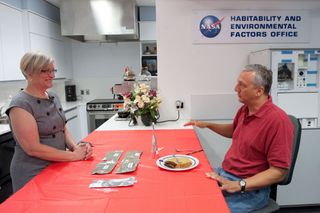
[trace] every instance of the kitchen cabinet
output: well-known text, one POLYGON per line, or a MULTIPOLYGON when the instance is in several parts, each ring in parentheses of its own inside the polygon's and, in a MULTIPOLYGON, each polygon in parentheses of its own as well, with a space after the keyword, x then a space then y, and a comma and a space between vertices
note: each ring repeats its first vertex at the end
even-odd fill
POLYGON ((65 111, 65 115, 67 120, 67 124, 66 125, 69 131, 75 140, 76 142, 80 141, 82 137, 81 132, 81 126, 80 119, 78 113, 78 109, 76 105, 74 108, 69 109, 65 111))
POLYGON ((320 145, 319 141, 320 133, 320 129, 302 129, 301 140, 298 155, 291 183, 285 186, 278 186, 277 195, 277 203, 284 206, 297 205, 320 205, 320 185, 316 184, 320 175, 320 160, 319 155, 320 145))
POLYGON ((23 55, 25 51, 24 39, 23 20, 23 15, 22 11, 10 7, 0 3, 0 53, 1 57, 0 66, 0 81, 20 80, 25 79, 21 72, 19 66, 20 60, 23 55))
POLYGON ((139 22, 140 40, 143 41, 156 41, 156 22, 154 21, 141 21, 139 22))
POLYGON ((86 103, 85 103, 78 105, 78 113, 80 121, 80 125, 81 129, 80 128, 81 133, 81 137, 80 137, 81 139, 86 137, 88 134, 88 121, 86 107, 86 103))
POLYGON ((156 42, 153 42, 141 41, 141 51, 140 49, 141 57, 141 67, 147 67, 152 76, 157 76, 157 46, 156 42))
POLYGON ((41 52, 50 56, 54 58, 55 62, 54 62, 56 70, 57 68, 56 78, 66 78, 70 77, 64 66, 64 62, 66 59, 64 56, 64 43, 58 40, 52 39, 48 37, 31 33, 30 34, 30 46, 32 51, 41 51, 41 52))
POLYGON ((4 201, 6 199, 11 195, 12 195, 12 183, 10 175, 10 166, 11 162, 14 152, 15 141, 14 140, 11 132, 0 135, 0 203, 4 201))
MULTIPOLYGON (((154 21, 140 21, 139 23, 140 39, 141 49, 140 47, 141 63, 141 68, 147 66, 149 71, 153 76, 157 76, 157 54, 156 33, 156 22, 154 21)), ((147 11, 151 11, 150 14, 155 14, 154 8, 150 7, 146 7, 147 11)), ((142 11, 143 8, 140 8, 140 14, 141 18, 143 14, 149 14, 142 11)))
POLYGON ((68 39, 61 36, 60 25, 54 22, 31 12, 27 12, 27 17, 29 25, 29 33, 30 51, 39 51, 50 56, 54 58, 55 62, 55 68, 57 69, 56 78, 63 78, 72 79, 72 64, 66 59, 71 58, 71 43, 68 39))

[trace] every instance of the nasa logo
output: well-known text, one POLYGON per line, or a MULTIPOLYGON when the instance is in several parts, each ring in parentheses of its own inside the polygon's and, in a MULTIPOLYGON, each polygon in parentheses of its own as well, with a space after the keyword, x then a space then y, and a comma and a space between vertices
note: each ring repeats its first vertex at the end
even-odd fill
POLYGON ((205 17, 201 20, 199 28, 200 28, 200 32, 206 37, 209 38, 213 38, 217 36, 220 33, 221 29, 221 22, 223 21, 224 17, 220 20, 216 17, 211 15, 205 17))

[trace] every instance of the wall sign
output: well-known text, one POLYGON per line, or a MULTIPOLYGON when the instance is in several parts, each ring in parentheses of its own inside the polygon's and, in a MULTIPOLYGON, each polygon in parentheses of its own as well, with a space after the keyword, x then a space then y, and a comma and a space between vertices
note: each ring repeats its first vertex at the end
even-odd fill
POLYGON ((305 10, 193 10, 193 23, 192 30, 194 43, 296 43, 309 42, 310 25, 311 25, 309 13, 305 10))

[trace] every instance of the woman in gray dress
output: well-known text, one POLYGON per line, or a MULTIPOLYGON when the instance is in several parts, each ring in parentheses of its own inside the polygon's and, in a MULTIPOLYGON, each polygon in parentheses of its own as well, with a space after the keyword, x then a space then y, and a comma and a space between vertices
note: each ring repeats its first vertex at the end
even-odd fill
POLYGON ((59 99, 54 93, 47 90, 53 86, 53 80, 55 76, 55 72, 53 59, 40 53, 25 53, 20 63, 20 68, 27 81, 27 85, 25 89, 14 96, 6 112, 10 119, 10 125, 16 144, 13 158, 11 163, 10 172, 12 179, 14 193, 21 188, 36 175, 53 161, 75 161, 88 159, 92 154, 92 149, 90 144, 76 144, 70 133, 66 127, 66 119, 59 99))

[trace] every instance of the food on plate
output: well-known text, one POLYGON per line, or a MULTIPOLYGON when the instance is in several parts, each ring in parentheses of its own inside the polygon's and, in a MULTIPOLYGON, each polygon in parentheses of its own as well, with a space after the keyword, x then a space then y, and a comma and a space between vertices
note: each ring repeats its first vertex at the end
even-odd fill
POLYGON ((167 167, 171 168, 175 168, 177 165, 178 164, 172 161, 168 160, 164 162, 164 165, 167 167))
POLYGON ((164 165, 170 168, 187 168, 191 166, 192 165, 192 161, 188 158, 184 157, 175 157, 167 159, 164 163, 164 165))

